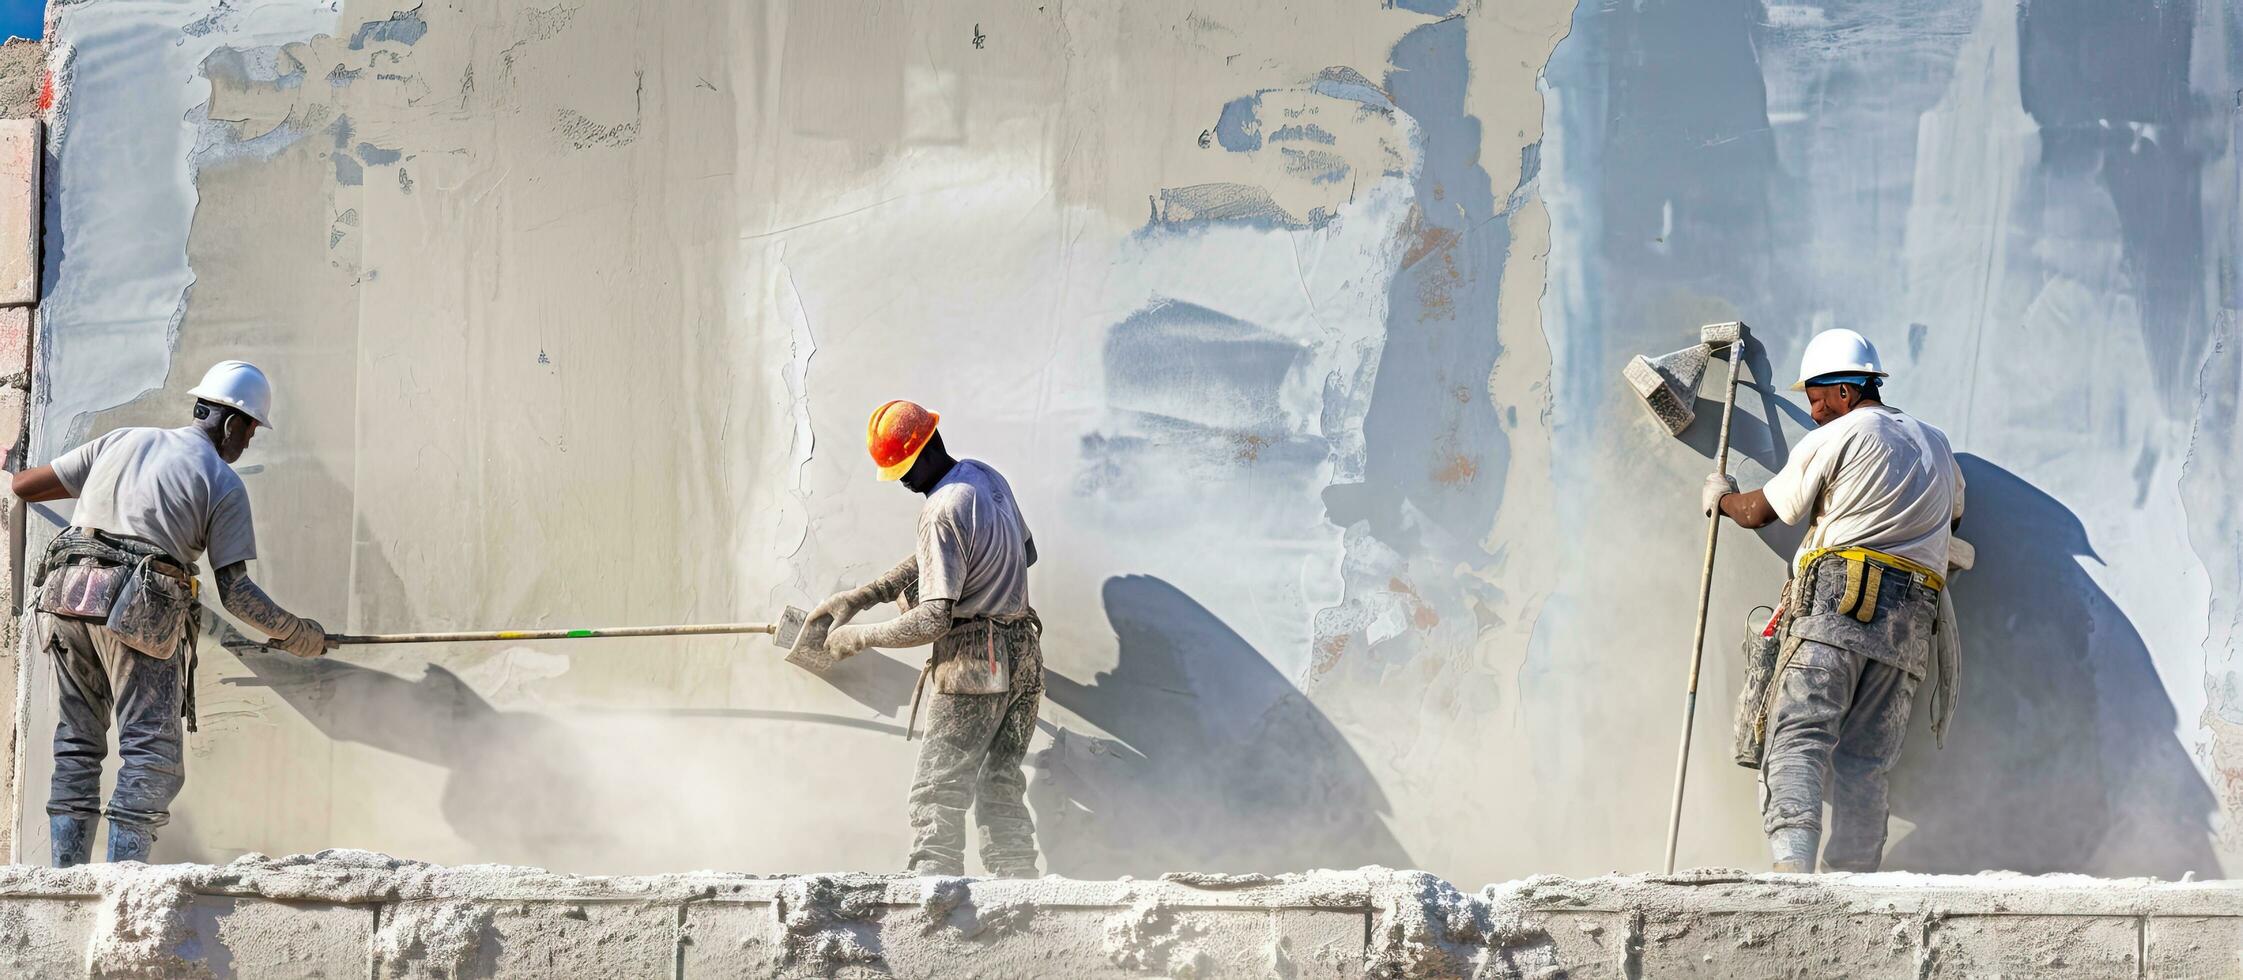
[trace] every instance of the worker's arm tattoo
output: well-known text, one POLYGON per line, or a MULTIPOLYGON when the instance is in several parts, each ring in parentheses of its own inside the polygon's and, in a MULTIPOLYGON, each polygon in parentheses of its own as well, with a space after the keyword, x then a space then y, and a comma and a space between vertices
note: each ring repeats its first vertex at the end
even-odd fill
POLYGON ((929 644, 947 634, 951 627, 952 599, 935 599, 922 602, 900 617, 882 623, 845 627, 852 631, 861 631, 856 638, 859 647, 906 648, 929 644))
POLYGON ((218 569, 216 574, 221 602, 230 613, 271 636, 286 636, 296 628, 298 618, 275 603, 249 576, 246 562, 238 562, 218 569))
POLYGON ((1751 529, 1764 527, 1776 521, 1778 516, 1762 490, 1728 494, 1720 499, 1720 509, 1740 527, 1751 529))
POLYGON ((862 587, 859 592, 870 601, 865 603, 866 607, 880 603, 895 600, 918 581, 919 573, 917 555, 907 557, 895 566, 862 587))

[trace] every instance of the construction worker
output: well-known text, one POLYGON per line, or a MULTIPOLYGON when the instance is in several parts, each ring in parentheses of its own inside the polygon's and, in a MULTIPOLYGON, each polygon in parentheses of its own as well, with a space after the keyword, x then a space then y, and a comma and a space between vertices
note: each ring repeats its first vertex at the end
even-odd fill
POLYGON ((1927 672, 1951 533, 1963 513, 1964 483, 1944 432, 1882 403, 1880 386, 1887 375, 1872 344, 1853 330, 1837 329, 1816 334, 1804 351, 1797 390, 1805 390, 1816 429, 1798 441, 1784 467, 1760 490, 1740 494, 1732 477, 1709 476, 1701 499, 1705 513, 1720 512, 1745 529, 1808 520, 1782 613, 1783 643, 1767 703, 1761 785, 1763 822, 1778 872, 1812 873, 1816 868, 1826 782, 1832 786, 1832 827, 1822 861, 1830 870, 1875 871, 1881 862, 1888 820, 1887 774, 1901 751, 1915 691, 1927 672))
POLYGON ((72 526, 54 539, 35 574, 41 641, 55 659, 59 707, 48 809, 55 866, 79 865, 89 860, 112 714, 118 726, 120 765, 108 809, 107 860, 145 861, 184 779, 182 718, 192 731, 194 647, 197 630, 196 560, 208 552, 224 607, 299 657, 318 657, 328 646, 320 623, 287 613, 247 575, 256 551, 249 499, 231 465, 271 417, 271 385, 259 368, 237 360, 213 365, 194 390, 193 425, 172 429, 144 427, 116 429, 12 479, 12 492, 30 503, 77 497, 72 526))
POLYGON ((922 691, 931 684, 925 733, 908 802, 914 840, 907 868, 920 875, 963 875, 966 813, 970 806, 981 831, 981 857, 989 872, 1002 877, 1035 877, 1037 853, 1022 764, 1032 736, 1044 689, 1039 641, 1041 625, 1028 599, 1027 570, 1037 560, 1034 543, 1008 482, 985 462, 953 459, 944 446, 935 412, 901 399, 881 405, 868 420, 867 445, 882 481, 897 481, 926 498, 918 519, 916 552, 870 583, 829 598, 810 613, 798 644, 844 659, 868 647, 899 648, 934 645, 913 697, 912 724, 916 725, 922 691), (854 616, 889 599, 902 602, 904 615, 877 625, 849 625, 854 616))

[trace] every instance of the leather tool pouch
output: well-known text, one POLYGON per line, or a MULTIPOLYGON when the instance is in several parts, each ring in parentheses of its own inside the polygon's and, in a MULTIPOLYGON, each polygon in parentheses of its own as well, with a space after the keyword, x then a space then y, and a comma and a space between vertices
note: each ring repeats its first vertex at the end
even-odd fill
POLYGON ((1733 722, 1733 758, 1738 765, 1751 769, 1760 768, 1765 746, 1765 711, 1783 637, 1782 609, 1769 610, 1769 617, 1760 617, 1757 612, 1770 607, 1760 606, 1748 615, 1748 631, 1742 645, 1744 680, 1736 703, 1733 722))
POLYGON ((38 607, 41 611, 63 617, 105 624, 130 571, 129 567, 90 557, 75 557, 45 570, 38 607))
POLYGON ((167 659, 174 655, 187 635, 188 619, 194 604, 193 580, 160 566, 155 558, 143 558, 130 568, 106 620, 106 625, 125 645, 157 659, 167 659))
POLYGON ((1011 648, 999 634, 1003 628, 990 620, 974 620, 959 625, 935 643, 929 666, 930 679, 936 691, 945 694, 1001 694, 1011 690, 1011 648))

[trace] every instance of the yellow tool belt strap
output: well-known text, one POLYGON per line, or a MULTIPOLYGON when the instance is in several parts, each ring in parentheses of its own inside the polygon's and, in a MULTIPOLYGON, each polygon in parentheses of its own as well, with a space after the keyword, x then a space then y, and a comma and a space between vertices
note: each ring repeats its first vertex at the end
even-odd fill
POLYGON ((1846 582, 1837 612, 1852 615, 1864 623, 1873 618, 1884 575, 1889 570, 1920 579, 1923 584, 1936 592, 1944 589, 1943 575, 1909 559, 1867 548, 1842 546, 1817 550, 1804 557, 1797 567, 1803 573, 1821 559, 1834 556, 1846 559, 1846 582))

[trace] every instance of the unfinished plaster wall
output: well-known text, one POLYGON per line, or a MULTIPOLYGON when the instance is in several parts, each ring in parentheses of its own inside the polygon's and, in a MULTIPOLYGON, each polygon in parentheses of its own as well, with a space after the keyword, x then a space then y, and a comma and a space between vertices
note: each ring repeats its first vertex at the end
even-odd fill
MULTIPOLYGON (((893 396, 937 407, 954 450, 997 463, 1021 494, 1044 557, 1032 578, 1053 676, 1030 788, 1050 869, 1079 876, 1389 864, 1471 879, 1651 866, 1658 856, 1702 525, 1693 510, 1711 427, 1664 439, 1613 382, 1628 355, 1681 347, 1705 320, 1746 318, 1764 346, 1739 423, 1744 482, 1762 480, 1806 423, 1779 387, 1813 329, 1853 325, 1884 348, 1896 403, 1946 427, 1966 454, 1980 567, 1956 586, 1973 650, 1959 725, 1943 754, 1919 736, 1896 789, 1898 866, 2216 874, 2232 810, 2233 651, 2243 560, 2229 472, 2237 463, 2235 3, 1850 4, 1280 3, 1001 4, 254 3, 157 7, 96 1, 59 7, 36 460, 118 424, 173 424, 209 362, 244 356, 274 371, 281 417, 244 460, 261 538, 256 574, 285 603, 344 631, 751 620, 861 580, 906 550, 915 500, 869 478, 857 441, 864 412, 893 396)), ((789 668, 758 638, 354 650, 311 664, 205 646, 189 786, 157 856, 211 860, 340 846, 586 870, 879 868, 900 860, 911 747, 900 738, 916 657, 870 654, 823 678, 789 668)), ((1758 862, 1752 781, 1725 761, 1720 715, 1743 611, 1774 596, 1795 532, 1726 536, 1683 860, 1758 862)), ((24 753, 26 854, 39 853, 43 737, 24 753)), ((33 672, 28 730, 51 726, 51 681, 33 672)))

